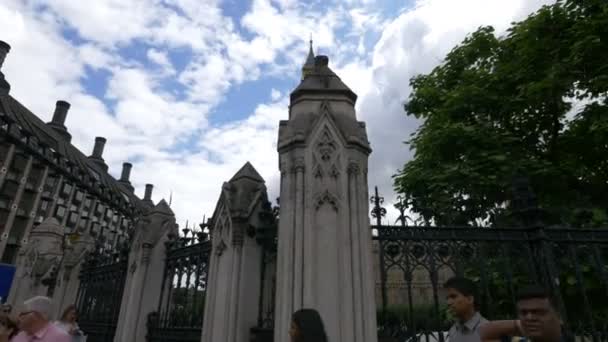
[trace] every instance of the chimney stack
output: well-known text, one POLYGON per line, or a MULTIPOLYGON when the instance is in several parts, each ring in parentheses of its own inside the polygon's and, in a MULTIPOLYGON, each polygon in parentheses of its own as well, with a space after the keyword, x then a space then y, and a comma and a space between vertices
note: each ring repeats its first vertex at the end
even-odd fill
POLYGON ((130 182, 130 175, 132 167, 132 164, 127 162, 126 161, 123 165, 120 181, 126 182, 130 182))
POLYGON ((315 61, 315 66, 319 67, 328 66, 328 56, 322 55, 317 55, 319 56, 315 56, 314 63, 315 61))
POLYGON ((91 157, 97 159, 103 160, 102 156, 106 141, 107 140, 103 137, 96 137, 95 139, 95 143, 92 155, 91 157))
POLYGON ((118 182, 122 184, 122 185, 132 193, 133 193, 134 189, 134 188, 131 184, 130 179, 130 175, 132 167, 132 164, 124 161, 121 176, 118 182))
POLYGON ((106 139, 102 137, 96 137, 92 155, 88 157, 90 158, 89 159, 100 167, 104 172, 108 172, 108 166, 105 162, 102 156, 106 141, 106 139))
POLYGON ((123 185, 129 192, 134 193, 132 192, 136 190, 135 189, 128 178, 131 177, 131 169, 133 166, 133 164, 124 162, 126 163, 122 163, 122 173, 120 174, 120 178, 117 182, 123 185))
POLYGON ((152 193, 153 189, 154 186, 151 184, 146 184, 145 186, 145 190, 144 201, 149 201, 151 202, 152 193))
POLYGON ((55 125, 61 126, 65 126, 65 122, 67 115, 68 110, 70 109, 70 105, 67 101, 60 100, 56 102, 56 104, 55 111, 51 122, 55 125))
POLYGON ((70 105, 67 101, 59 100, 56 104, 55 110, 53 116, 52 121, 47 123, 53 129, 66 140, 70 142, 72 137, 65 126, 65 122, 70 105))
POLYGON ((6 56, 9 52, 11 48, 11 46, 7 43, 3 41, 0 41, 0 69, 1 69, 6 56))
MULTIPOLYGON (((1 70, 4 61, 7 55, 11 48, 9 44, 3 41, 0 41, 0 70, 1 70)), ((8 94, 10 90, 10 85, 6 80, 3 73, 0 71, 0 93, 3 94, 8 94)))

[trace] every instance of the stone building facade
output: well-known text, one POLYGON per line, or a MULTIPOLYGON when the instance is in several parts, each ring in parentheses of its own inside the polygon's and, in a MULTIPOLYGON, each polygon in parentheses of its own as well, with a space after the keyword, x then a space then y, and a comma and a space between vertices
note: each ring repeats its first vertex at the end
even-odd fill
MULTIPOLYGON (((37 294, 54 295, 55 287, 63 280, 69 279, 73 269, 77 268, 82 253, 96 244, 108 247, 119 244, 128 238, 136 219, 151 206, 152 185, 147 185, 143 201, 136 195, 129 179, 132 165, 124 162, 120 179, 115 179, 110 173, 102 155, 107 139, 96 136, 93 152, 87 155, 71 144, 71 135, 65 123, 71 105, 65 101, 57 101, 51 122, 45 123, 10 94, 10 85, 1 72, 2 63, 10 50, 8 43, 0 41, 0 262, 19 265, 13 288, 27 275, 35 274, 38 278, 32 281, 43 286, 47 293, 41 289, 33 290, 37 294), (79 247, 86 247, 84 251, 79 247)), ((9 298, 17 302, 29 292, 9 298)))
MULTIPOLYGON (((405 272, 401 269, 395 266, 389 268, 386 276, 386 284, 387 306, 390 308, 409 306, 409 287, 411 287, 412 303, 413 307, 426 307, 433 304, 433 287, 430 272, 420 264, 411 274, 411 282, 409 285, 407 279, 405 272)), ((382 286, 380 270, 380 258, 378 241, 373 241, 372 245, 374 277, 376 286, 375 289, 375 295, 377 307, 381 309, 382 297, 382 286)), ((442 300, 446 294, 442 286, 455 273, 447 266, 440 269, 438 273, 437 290, 440 300, 442 300)))

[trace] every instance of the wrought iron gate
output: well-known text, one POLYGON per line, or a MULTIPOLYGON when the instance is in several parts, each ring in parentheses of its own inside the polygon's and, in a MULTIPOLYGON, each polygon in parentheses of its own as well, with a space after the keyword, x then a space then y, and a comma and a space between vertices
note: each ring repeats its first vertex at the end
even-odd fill
POLYGON ((123 292, 127 273, 128 256, 129 250, 127 243, 116 249, 104 249, 98 246, 87 255, 79 275, 80 283, 76 303, 78 310, 80 327, 88 337, 87 342, 112 342, 114 337, 120 310, 123 292))
POLYGON ((534 225, 517 228, 425 226, 407 226, 403 209, 399 225, 383 225, 381 219, 387 213, 377 192, 372 199, 373 204, 372 215, 376 220, 376 225, 372 225, 376 266, 378 270, 377 298, 379 303, 378 324, 380 341, 400 342, 407 341, 444 341, 444 334, 450 326, 443 298, 443 282, 453 275, 463 275, 477 282, 482 314, 489 319, 513 319, 515 312, 515 294, 519 286, 529 283, 543 284, 554 297, 567 329, 577 337, 597 341, 608 341, 608 229, 578 229, 545 227, 541 225, 534 225))
MULTIPOLYGON (((170 240, 166 242, 166 261, 163 282, 159 304, 159 310, 148 315, 147 332, 147 342, 197 342, 201 340, 209 260, 212 246, 207 234, 201 231, 197 232, 183 228, 184 236, 180 237, 170 234, 170 240)), ((200 228, 206 228, 205 223, 200 228)))

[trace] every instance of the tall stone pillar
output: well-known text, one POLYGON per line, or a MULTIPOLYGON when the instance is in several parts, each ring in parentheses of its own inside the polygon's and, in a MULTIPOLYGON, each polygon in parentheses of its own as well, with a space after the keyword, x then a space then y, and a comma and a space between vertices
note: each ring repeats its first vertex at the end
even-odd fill
POLYGON ((136 233, 129 255, 129 272, 126 279, 117 328, 114 340, 116 342, 146 342, 146 322, 149 313, 158 309, 159 298, 161 294, 165 261, 165 243, 169 233, 177 234, 177 227, 174 214, 165 200, 161 201, 140 218, 135 229, 136 233))
POLYGON ((364 123, 357 121, 354 107, 357 97, 328 66, 328 57, 316 55, 313 66, 307 59, 308 68, 299 86, 292 93, 288 120, 280 122, 278 147, 281 176, 277 279, 274 341, 289 341, 288 333, 292 312, 302 308, 312 308, 318 310, 325 324, 329 342, 377 342, 376 313, 369 218, 367 174, 368 157, 371 152, 364 123))
POLYGON ((212 252, 209 265, 209 281, 206 294, 204 318, 202 333, 202 342, 248 342, 251 328, 257 324, 260 293, 262 254, 262 247, 256 242, 255 235, 256 228, 261 224, 259 217, 263 202, 267 200, 265 182, 248 161, 229 182, 224 183, 220 197, 213 215, 211 230, 212 252))

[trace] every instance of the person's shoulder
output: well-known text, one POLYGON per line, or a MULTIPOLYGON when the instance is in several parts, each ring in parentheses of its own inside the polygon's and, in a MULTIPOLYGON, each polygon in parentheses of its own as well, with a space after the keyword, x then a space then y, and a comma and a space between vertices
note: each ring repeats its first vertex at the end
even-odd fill
MULTIPOLYGON (((55 336, 59 338, 60 337, 66 337, 65 341, 70 341, 71 339, 71 337, 67 332, 56 325, 52 324, 49 328, 50 332, 55 336)), ((64 341, 64 339, 59 340, 62 341, 64 341)))

